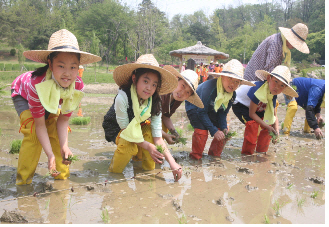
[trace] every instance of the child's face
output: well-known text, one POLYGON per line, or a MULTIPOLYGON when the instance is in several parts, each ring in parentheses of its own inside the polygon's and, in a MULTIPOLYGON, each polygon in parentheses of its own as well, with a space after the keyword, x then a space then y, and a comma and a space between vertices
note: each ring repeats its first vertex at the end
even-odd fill
POLYGON ((268 74, 267 79, 269 85, 269 89, 272 95, 276 95, 280 94, 287 85, 275 77, 270 75, 269 76, 268 74))
POLYGON ((239 86, 241 82, 241 80, 230 77, 222 76, 221 75, 222 79, 222 84, 226 92, 230 93, 236 90, 239 86))
POLYGON ((193 94, 193 91, 190 86, 189 87, 185 80, 181 79, 178 81, 178 85, 177 87, 173 92, 173 98, 178 101, 183 101, 185 100, 193 94))
POLYGON ((133 81, 136 85, 136 86, 137 94, 139 98, 145 100, 152 96, 156 90, 158 85, 158 77, 155 73, 149 72, 140 76, 136 84, 136 77, 133 73, 132 77, 133 81))
POLYGON ((74 83, 77 77, 78 73, 79 65, 79 61, 77 55, 74 53, 69 53, 61 52, 55 57, 54 58, 52 64, 50 60, 48 60, 50 70, 53 72, 54 77, 59 84, 63 87, 66 88, 73 83, 74 83))

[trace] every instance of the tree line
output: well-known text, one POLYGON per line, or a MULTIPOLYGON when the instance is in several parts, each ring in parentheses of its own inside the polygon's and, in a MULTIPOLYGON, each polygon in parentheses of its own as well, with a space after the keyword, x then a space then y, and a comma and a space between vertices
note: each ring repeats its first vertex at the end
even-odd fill
POLYGON ((256 48, 267 36, 279 32, 278 27, 290 27, 300 22, 308 25, 309 31, 307 42, 310 49, 310 55, 305 55, 293 49, 292 54, 293 61, 325 59, 325 0, 260 0, 258 4, 243 4, 238 0, 238 6, 221 6, 214 10, 213 14, 208 16, 201 10, 189 15, 175 14, 170 21, 164 12, 155 6, 151 0, 144 0, 139 4, 137 9, 132 9, 118 0, 0 0, 0 39, 2 43, 6 43, 10 46, 17 48, 22 46, 26 49, 47 49, 49 38, 52 33, 62 28, 66 28, 76 35, 81 50, 91 52, 102 57, 102 64, 123 64, 126 56, 129 61, 134 61, 140 54, 153 53, 161 64, 177 63, 179 59, 170 57, 169 51, 194 45, 199 41, 211 48, 229 54, 231 58, 235 58, 244 63, 248 62, 256 48))

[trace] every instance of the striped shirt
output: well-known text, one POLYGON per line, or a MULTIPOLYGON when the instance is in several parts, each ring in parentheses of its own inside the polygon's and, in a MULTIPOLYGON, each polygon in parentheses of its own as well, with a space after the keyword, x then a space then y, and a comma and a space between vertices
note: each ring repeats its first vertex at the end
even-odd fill
MULTIPOLYGON (((45 81, 45 78, 46 74, 39 76, 31 78, 33 70, 28 72, 24 73, 16 78, 13 82, 10 89, 14 90, 11 96, 14 97, 18 95, 22 96, 22 97, 28 101, 29 108, 33 117, 37 118, 41 117, 45 115, 45 110, 41 103, 35 87, 36 84, 40 83, 45 81)), ((78 90, 83 91, 84 85, 82 79, 78 76, 75 82, 75 89, 78 90)), ((72 112, 64 115, 70 117, 72 114, 72 112)), ((59 104, 61 104, 63 99, 59 99, 59 104)))
POLYGON ((261 81, 255 74, 256 70, 264 70, 268 72, 272 72, 272 71, 276 66, 281 65, 283 58, 283 52, 282 47, 283 43, 282 41, 281 34, 277 33, 270 36, 265 39, 258 47, 252 56, 245 70, 244 79, 251 81, 261 81))

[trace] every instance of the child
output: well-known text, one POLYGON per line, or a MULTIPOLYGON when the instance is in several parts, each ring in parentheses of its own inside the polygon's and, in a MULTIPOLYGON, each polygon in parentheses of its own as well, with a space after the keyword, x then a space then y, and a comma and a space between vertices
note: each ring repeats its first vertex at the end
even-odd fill
POLYGON ((182 171, 181 166, 177 164, 171 155, 162 138, 161 115, 161 102, 160 95, 172 92, 177 86, 177 80, 174 75, 164 69, 160 68, 158 63, 152 54, 147 54, 139 57, 135 63, 131 63, 119 66, 113 71, 113 77, 120 89, 116 97, 112 106, 104 117, 103 127, 105 131, 105 136, 107 141, 111 141, 117 143, 117 148, 111 161, 109 168, 109 172, 122 173, 124 169, 132 157, 137 155, 141 151, 142 164, 143 170, 153 170, 155 167, 155 163, 162 163, 163 157, 167 160, 173 172, 174 177, 176 181, 181 177, 182 171), (156 145, 161 145, 164 150, 163 154, 157 151, 156 145), (147 120, 151 117, 151 123, 147 120))
POLYGON ((197 72, 198 77, 198 81, 200 81, 200 77, 201 73, 200 65, 197 65, 196 74, 197 72))
POLYGON ((314 131, 316 138, 320 139, 324 136, 318 124, 324 124, 324 121, 322 117, 320 112, 322 107, 324 109, 325 101, 325 80, 309 78, 299 77, 301 78, 294 78, 291 84, 296 87, 296 91, 300 97, 296 98, 290 97, 285 96, 287 106, 288 106, 284 123, 284 128, 283 130, 285 134, 290 134, 291 125, 294 117, 297 110, 297 104, 302 107, 305 111, 306 119, 305 118, 304 132, 309 133, 310 131, 310 127, 314 129, 314 131))
MULTIPOLYGON (((242 123, 246 125, 244 136, 244 140, 241 153, 244 155, 252 155, 256 147, 256 152, 262 152, 266 154, 268 150, 271 139, 270 133, 277 135, 279 131, 277 114, 275 109, 277 96, 281 92, 289 96, 298 97, 298 95, 293 88, 289 86, 291 75, 288 67, 280 65, 274 68, 274 70, 270 73, 263 70, 256 70, 256 76, 262 80, 264 80, 255 82, 256 86, 251 88, 246 86, 241 86, 237 91, 237 97, 232 108, 234 113, 242 123), (262 129, 260 132, 257 141, 258 130, 260 124, 262 129)), ((276 143, 276 140, 271 140, 275 143, 276 143)))
POLYGON ((215 63, 215 68, 214 69, 215 73, 220 73, 221 71, 220 70, 220 66, 218 62, 215 63))
POLYGON ((208 66, 209 65, 205 64, 203 65, 202 78, 203 79, 202 82, 205 82, 207 80, 208 76, 208 66))
POLYGON ((68 136, 67 131, 69 118, 74 110, 77 108, 83 96, 83 90, 84 86, 82 80, 78 75, 78 69, 80 64, 86 64, 101 61, 100 57, 79 50, 79 46, 76 37, 69 30, 62 29, 52 34, 49 41, 48 50, 38 50, 26 51, 23 53, 25 57, 34 61, 47 64, 46 66, 37 69, 33 72, 27 72, 21 75, 14 80, 11 87, 13 102, 21 123, 20 131, 25 135, 22 144, 19 154, 16 183, 17 185, 30 184, 37 166, 41 153, 42 147, 48 157, 48 168, 51 175, 57 179, 66 179, 69 175, 69 170, 68 165, 72 162, 67 160, 72 153, 68 146, 68 136), (61 106, 61 110, 58 114, 59 103, 61 106))
POLYGON ((173 66, 167 65, 163 67, 177 77, 178 81, 178 85, 175 90, 171 93, 161 96, 162 104, 162 136, 169 144, 173 144, 177 142, 179 138, 179 136, 173 125, 171 118, 172 114, 174 114, 176 110, 181 104, 182 102, 186 100, 200 108, 204 107, 202 102, 198 95, 196 94, 196 90, 198 86, 198 77, 196 73, 192 70, 188 69, 181 73, 179 73, 173 66), (171 134, 168 134, 168 130, 169 130, 171 134))
POLYGON ((233 59, 225 65, 222 73, 210 73, 217 78, 204 82, 197 88, 196 92, 200 97, 204 105, 204 108, 199 108, 189 102, 185 104, 187 115, 191 123, 194 128, 194 132, 192 136, 192 152, 190 153, 190 157, 198 160, 202 158, 202 154, 208 137, 208 130, 213 138, 214 137, 207 155, 220 156, 227 140, 225 136, 228 132, 226 118, 230 108, 231 107, 236 96, 235 90, 239 87, 240 84, 245 84, 250 86, 254 86, 254 84, 243 79, 243 66, 238 60, 233 59))

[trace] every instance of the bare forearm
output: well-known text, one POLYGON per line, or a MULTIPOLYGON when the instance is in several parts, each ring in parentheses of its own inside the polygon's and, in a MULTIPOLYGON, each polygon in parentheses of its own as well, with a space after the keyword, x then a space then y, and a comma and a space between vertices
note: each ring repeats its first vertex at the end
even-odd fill
POLYGON ((35 128, 37 137, 44 151, 48 157, 54 156, 50 142, 47 130, 45 123, 44 116, 41 116, 43 117, 33 119, 35 120, 35 128))
POLYGON ((68 146, 68 129, 69 121, 68 123, 69 118, 63 115, 61 115, 58 117, 57 124, 57 131, 60 144, 60 147, 63 148, 64 146, 68 146))

